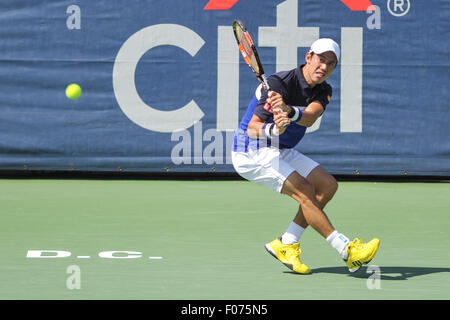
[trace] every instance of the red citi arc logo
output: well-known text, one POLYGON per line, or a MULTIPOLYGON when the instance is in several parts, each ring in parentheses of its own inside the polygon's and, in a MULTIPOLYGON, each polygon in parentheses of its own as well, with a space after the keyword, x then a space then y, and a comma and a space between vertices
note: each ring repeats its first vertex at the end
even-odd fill
POLYGON ((228 10, 238 2, 240 0, 210 0, 204 8, 204 10, 228 10))
MULTIPOLYGON (((206 5, 203 10, 228 10, 236 4, 239 0, 210 0, 206 5)), ((343 3, 351 10, 354 11, 366 11, 373 4, 368 0, 339 0, 343 3)))

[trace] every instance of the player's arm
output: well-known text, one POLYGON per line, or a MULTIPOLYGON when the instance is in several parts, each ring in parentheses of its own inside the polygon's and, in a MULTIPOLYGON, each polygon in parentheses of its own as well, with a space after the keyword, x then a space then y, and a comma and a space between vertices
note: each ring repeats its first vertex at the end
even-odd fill
MULTIPOLYGON (((274 111, 274 122, 276 122, 275 118, 277 113, 276 111, 281 109, 283 114, 287 113, 288 118, 300 125, 308 127, 312 126, 317 119, 321 116, 325 109, 322 102, 318 100, 311 102, 303 111, 297 107, 294 107, 286 105, 282 97, 279 93, 275 92, 270 92, 267 102, 271 105, 274 111)), ((282 119, 280 117, 280 122, 282 119)))
MULTIPOLYGON (((312 101, 302 112, 301 110, 301 115, 299 118, 299 120, 295 121, 297 124, 308 127, 312 126, 315 122, 322 114, 324 112, 324 108, 320 102, 318 101, 312 101)), ((296 111, 291 108, 292 109, 290 113, 293 118, 294 116, 296 111)))
POLYGON ((254 138, 268 137, 272 138, 281 134, 286 130, 286 126, 290 121, 288 117, 289 107, 282 107, 284 103, 280 94, 276 92, 272 91, 264 102, 263 108, 261 102, 258 106, 249 123, 247 132, 249 137, 254 138), (269 117, 273 117, 273 122, 267 122, 269 117), (270 113, 269 108, 274 113, 270 113))
POLYGON ((255 139, 264 136, 264 133, 262 129, 266 122, 257 115, 255 114, 254 113, 248 125, 247 134, 250 138, 254 138, 255 139))
POLYGON ((248 125, 247 134, 250 138, 264 138, 266 137, 273 138, 282 134, 286 130, 286 126, 283 124, 288 124, 290 121, 288 117, 288 113, 277 110, 274 110, 273 117, 273 122, 267 122, 260 118, 258 115, 254 114, 251 119, 248 125))
POLYGON ((293 121, 300 125, 308 127, 312 126, 315 122, 324 112, 327 105, 330 101, 332 94, 332 88, 327 84, 324 90, 314 97, 313 101, 303 110, 298 109, 298 107, 291 107, 291 111, 289 113, 289 118, 293 121))

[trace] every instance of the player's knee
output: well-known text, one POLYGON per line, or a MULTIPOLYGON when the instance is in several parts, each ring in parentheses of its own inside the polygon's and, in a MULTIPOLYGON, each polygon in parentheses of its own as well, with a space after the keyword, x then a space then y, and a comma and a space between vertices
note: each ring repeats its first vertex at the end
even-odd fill
POLYGON ((334 177, 330 175, 321 185, 321 188, 316 190, 316 197, 319 202, 324 206, 327 202, 331 200, 337 191, 338 187, 338 184, 334 177))
POLYGON ((336 180, 333 176, 330 176, 330 177, 327 184, 327 194, 330 200, 333 196, 334 196, 338 189, 338 184, 336 180))

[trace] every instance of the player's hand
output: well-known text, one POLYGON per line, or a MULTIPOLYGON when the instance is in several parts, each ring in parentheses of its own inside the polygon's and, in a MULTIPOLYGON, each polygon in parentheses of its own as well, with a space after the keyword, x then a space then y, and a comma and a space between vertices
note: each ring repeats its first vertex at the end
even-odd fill
POLYGON ((282 134, 290 123, 290 119, 288 117, 289 112, 285 112, 279 107, 275 109, 273 109, 273 119, 279 133, 282 134))
POLYGON ((268 95, 268 97, 266 101, 272 108, 274 110, 278 108, 279 108, 284 112, 285 112, 289 113, 291 110, 291 108, 287 105, 284 103, 282 95, 277 92, 273 91, 270 91, 268 95))
POLYGON ((274 91, 270 91, 266 100, 266 102, 270 104, 272 108, 274 116, 274 122, 278 129, 281 135, 285 131, 287 127, 290 123, 288 116, 291 110, 289 106, 285 104, 282 97, 279 93, 274 91))

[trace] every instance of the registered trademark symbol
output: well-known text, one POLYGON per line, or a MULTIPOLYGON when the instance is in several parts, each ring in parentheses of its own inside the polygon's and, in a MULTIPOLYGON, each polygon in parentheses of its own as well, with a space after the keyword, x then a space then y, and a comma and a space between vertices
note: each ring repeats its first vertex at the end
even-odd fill
POLYGON ((398 17, 404 16, 405 15, 409 12, 410 8, 410 1, 408 0, 388 0, 387 3, 387 8, 391 15, 398 17))

